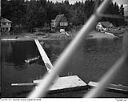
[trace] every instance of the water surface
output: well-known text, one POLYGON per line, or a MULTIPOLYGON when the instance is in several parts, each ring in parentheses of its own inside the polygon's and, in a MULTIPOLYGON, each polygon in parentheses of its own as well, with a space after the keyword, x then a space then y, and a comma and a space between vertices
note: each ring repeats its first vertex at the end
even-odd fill
MULTIPOLYGON (((35 57, 40 55, 34 41, 2 41, 1 47, 2 47, 1 55, 2 57, 2 96, 5 97, 13 97, 18 93, 25 91, 29 88, 27 87, 15 87, 15 88, 11 86, 11 83, 22 83, 31 82, 36 79, 40 78, 47 72, 44 64, 41 58, 37 61, 33 63, 29 64, 25 63, 26 59, 35 57)), ((87 83, 90 81, 97 81, 101 78, 104 73, 108 71, 108 70, 113 64, 121 55, 122 51, 122 41, 121 39, 109 40, 106 39, 99 41, 95 39, 91 39, 93 40, 85 40, 72 57, 64 70, 60 75, 61 76, 73 75, 77 75, 83 80, 87 83)), ((51 40, 49 41, 44 41, 44 43, 43 47, 53 64, 59 56, 62 52, 70 42, 69 40, 51 40)), ((124 68, 119 71, 118 75, 112 83, 119 84, 128 85, 128 73, 127 75, 128 69, 124 68)))

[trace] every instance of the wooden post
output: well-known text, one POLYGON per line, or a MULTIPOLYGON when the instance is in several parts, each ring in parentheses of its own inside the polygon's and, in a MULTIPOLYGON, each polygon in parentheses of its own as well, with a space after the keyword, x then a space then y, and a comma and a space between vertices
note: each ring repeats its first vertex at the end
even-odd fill
MULTIPOLYGON (((123 67, 126 68, 128 67, 128 62, 127 64, 128 60, 128 28, 127 26, 124 34, 123 37, 123 44, 122 42, 123 46, 122 44, 123 48, 123 53, 127 55, 125 56, 127 56, 123 67)), ((128 22, 127 20, 127 24, 128 26, 128 22)))
MULTIPOLYGON (((123 36, 123 53, 124 53, 128 53, 128 27, 127 27, 123 36)), ((128 54, 127 54, 127 55, 128 55, 128 54)))

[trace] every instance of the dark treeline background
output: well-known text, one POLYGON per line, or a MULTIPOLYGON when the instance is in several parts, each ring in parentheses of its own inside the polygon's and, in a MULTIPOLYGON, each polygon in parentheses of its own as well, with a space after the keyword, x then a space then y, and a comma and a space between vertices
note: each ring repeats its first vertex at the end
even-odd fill
MULTIPOLYGON (((94 11, 95 11, 96 7, 103 1, 96 2, 95 0, 87 0, 84 2, 77 2, 74 4, 69 4, 69 2, 67 0, 61 3, 55 2, 57 3, 52 3, 51 1, 43 0, 33 0, 29 1, 19 0, 3 0, 1 1, 2 9, 2 17, 6 18, 12 21, 13 22, 13 26, 21 26, 25 29, 30 30, 35 27, 42 27, 46 25, 50 25, 52 19, 55 19, 56 15, 61 14, 65 14, 65 15, 72 26, 76 26, 83 25, 94 11)), ((110 14, 115 14, 121 16, 125 15, 124 14, 124 9, 122 4, 120 7, 115 3, 111 3, 105 12, 105 13, 110 14)), ((112 22, 115 26, 122 25, 124 24, 124 21, 119 19, 105 18, 100 19, 103 21, 108 21, 112 22)))

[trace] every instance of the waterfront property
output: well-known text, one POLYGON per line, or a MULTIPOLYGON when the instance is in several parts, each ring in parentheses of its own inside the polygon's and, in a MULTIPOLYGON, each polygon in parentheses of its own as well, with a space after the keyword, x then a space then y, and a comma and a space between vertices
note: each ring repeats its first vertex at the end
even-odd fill
POLYGON ((99 31, 104 32, 110 30, 108 29, 114 27, 112 23, 106 21, 104 22, 99 22, 96 27, 96 30, 99 31))
POLYGON ((13 22, 5 18, 1 17, 0 20, 1 26, 1 30, 0 28, 1 32, 9 32, 11 28, 11 23, 13 22))
POLYGON ((65 14, 59 14, 61 15, 57 15, 55 19, 51 21, 51 28, 54 32, 55 31, 62 29, 67 29, 68 25, 68 23, 67 18, 63 15, 65 14))

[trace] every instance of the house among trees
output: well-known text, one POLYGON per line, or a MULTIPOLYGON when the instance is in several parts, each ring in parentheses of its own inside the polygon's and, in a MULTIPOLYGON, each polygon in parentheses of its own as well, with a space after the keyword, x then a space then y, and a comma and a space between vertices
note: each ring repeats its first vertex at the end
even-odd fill
POLYGON ((109 29, 114 27, 113 24, 107 21, 103 22, 98 22, 98 24, 96 26, 96 30, 102 32, 108 31, 109 29))
POLYGON ((2 18, 0 18, 1 27, 0 31, 4 33, 7 32, 9 32, 11 28, 11 23, 13 22, 5 18, 0 17, 2 18))
POLYGON ((58 30, 63 29, 67 30, 68 24, 67 18, 63 15, 65 14, 59 14, 61 15, 57 15, 55 19, 51 21, 51 30, 56 31, 60 31, 58 30))

